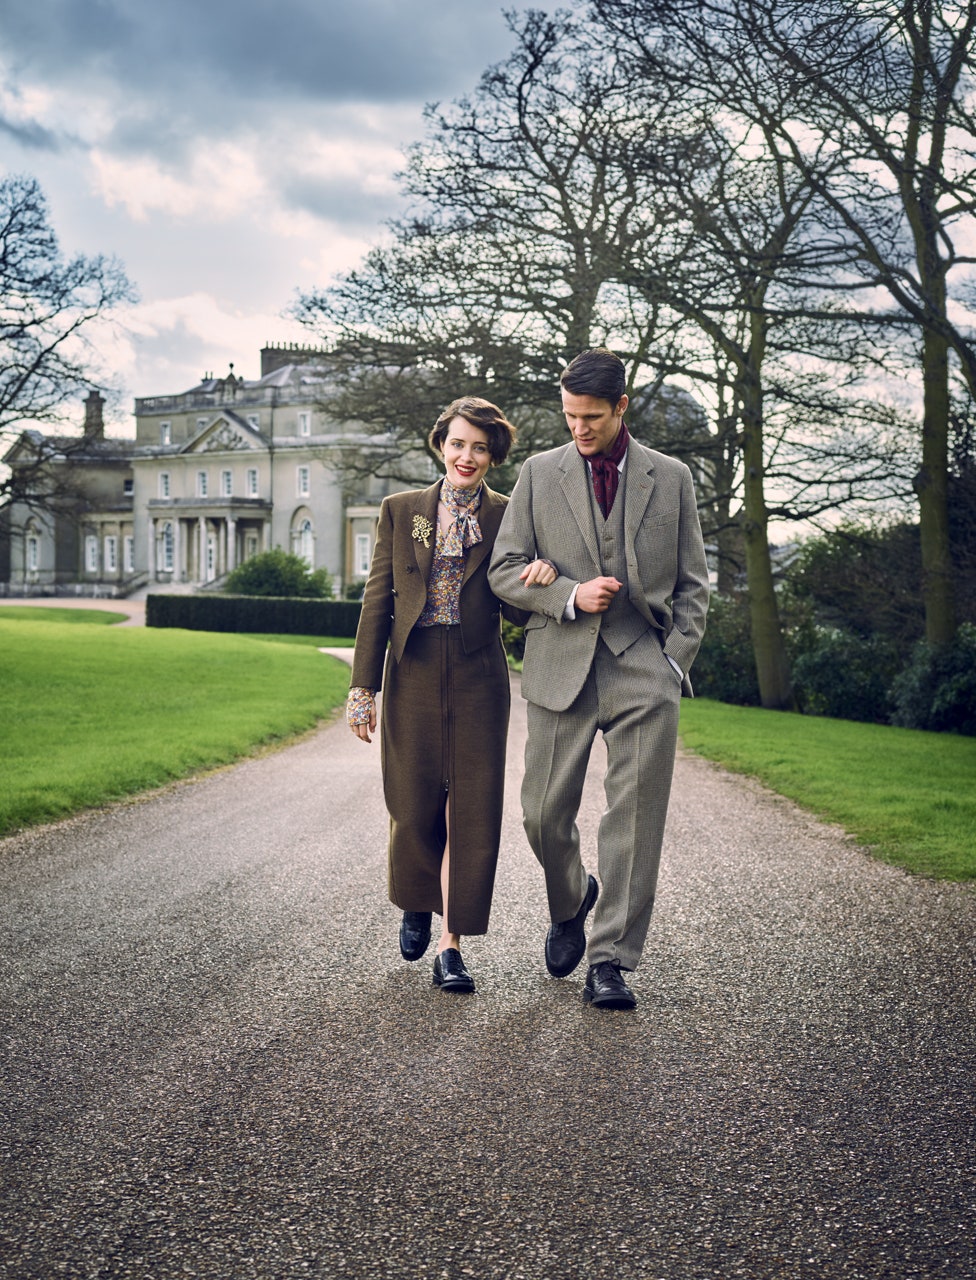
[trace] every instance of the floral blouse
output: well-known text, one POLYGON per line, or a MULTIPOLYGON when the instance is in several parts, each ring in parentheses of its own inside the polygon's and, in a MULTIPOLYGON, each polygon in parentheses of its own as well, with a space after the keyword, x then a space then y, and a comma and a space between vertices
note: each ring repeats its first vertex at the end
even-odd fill
MULTIPOLYGON (((417 628, 438 625, 456 625, 460 623, 459 599, 465 564, 464 556, 444 554, 445 534, 438 526, 434 554, 428 583, 426 604, 416 624, 417 628)), ((346 720, 349 725, 368 724, 375 707, 375 690, 354 687, 349 690, 346 707, 346 720)))
POLYGON ((421 628, 436 625, 455 625, 460 623, 459 599, 465 564, 464 557, 444 554, 445 534, 438 527, 435 551, 427 587, 427 601, 416 625, 421 628))

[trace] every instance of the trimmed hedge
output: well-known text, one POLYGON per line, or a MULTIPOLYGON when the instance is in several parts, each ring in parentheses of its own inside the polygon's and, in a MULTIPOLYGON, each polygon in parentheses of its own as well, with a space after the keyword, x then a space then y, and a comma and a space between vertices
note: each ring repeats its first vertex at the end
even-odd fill
POLYGON ((221 595, 148 595, 146 602, 146 626, 217 632, 308 635, 312 636, 355 637, 362 602, 290 597, 264 597, 221 595))

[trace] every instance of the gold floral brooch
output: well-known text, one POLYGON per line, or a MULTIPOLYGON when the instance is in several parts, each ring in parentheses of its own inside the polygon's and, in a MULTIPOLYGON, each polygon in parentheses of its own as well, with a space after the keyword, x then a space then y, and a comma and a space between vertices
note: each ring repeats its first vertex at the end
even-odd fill
POLYGON ((430 544, 430 538, 433 531, 433 526, 429 520, 422 515, 418 514, 413 516, 413 522, 412 535, 413 539, 423 544, 425 548, 429 548, 430 544))

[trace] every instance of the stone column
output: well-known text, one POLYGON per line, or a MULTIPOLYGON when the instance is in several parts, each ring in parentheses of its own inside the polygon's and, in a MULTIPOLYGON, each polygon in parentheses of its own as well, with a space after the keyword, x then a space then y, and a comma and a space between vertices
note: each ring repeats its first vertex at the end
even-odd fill
POLYGON ((231 573, 237 566, 236 525, 236 520, 229 516, 226 523, 227 537, 227 547, 226 572, 231 573))
POLYGON ((197 580, 200 584, 206 581, 206 517, 200 516, 197 522, 197 547, 198 551, 197 574, 197 580))
POLYGON ((173 520, 173 559, 172 582, 180 582, 183 578, 183 558, 185 553, 184 542, 182 535, 182 523, 179 518, 174 515, 173 520))
POLYGON ((154 517, 150 516, 148 519, 148 533, 147 566, 148 574, 150 582, 156 581, 156 522, 154 517))

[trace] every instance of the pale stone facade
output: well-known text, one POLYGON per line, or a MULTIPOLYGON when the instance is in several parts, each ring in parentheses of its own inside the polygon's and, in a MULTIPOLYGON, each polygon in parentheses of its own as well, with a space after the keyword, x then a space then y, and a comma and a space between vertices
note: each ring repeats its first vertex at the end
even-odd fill
POLYGON ((71 448, 59 453, 56 440, 28 431, 5 457, 13 469, 35 450, 44 449, 71 499, 62 502, 63 514, 36 513, 11 506, 9 594, 126 594, 137 589, 194 588, 218 583, 236 566, 259 551, 280 547, 331 573, 338 593, 368 573, 380 500, 395 486, 376 479, 356 482, 355 492, 345 487, 338 464, 344 451, 358 449, 362 440, 356 429, 327 420, 318 404, 326 370, 314 362, 323 354, 289 346, 264 348, 260 378, 249 381, 230 372, 222 379, 207 375, 190 391, 135 400, 136 440, 104 438, 100 404, 89 408, 84 444, 71 438, 71 448))
POLYGON ((102 418, 102 396, 93 391, 87 399, 84 431, 81 435, 58 437, 32 430, 24 431, 2 459, 26 490, 23 501, 13 500, 4 512, 2 564, 4 571, 0 589, 10 594, 53 594, 74 590, 89 594, 121 595, 136 577, 133 508, 133 440, 105 439, 102 418))

